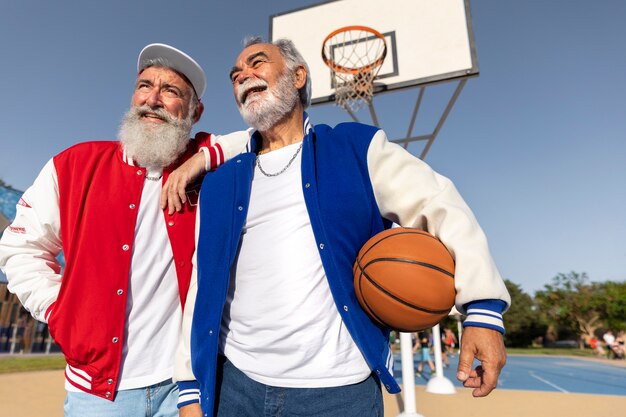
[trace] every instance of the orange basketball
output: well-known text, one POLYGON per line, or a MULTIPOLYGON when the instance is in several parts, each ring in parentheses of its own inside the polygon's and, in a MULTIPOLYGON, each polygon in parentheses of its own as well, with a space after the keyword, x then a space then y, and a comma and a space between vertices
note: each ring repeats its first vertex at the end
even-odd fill
POLYGON ((429 328, 439 323, 448 314, 455 302, 454 269, 454 260, 448 250, 436 237, 419 229, 405 228, 391 228, 376 235, 367 241, 360 251, 353 268, 356 295, 363 309, 379 324, 402 332, 413 332, 429 328))

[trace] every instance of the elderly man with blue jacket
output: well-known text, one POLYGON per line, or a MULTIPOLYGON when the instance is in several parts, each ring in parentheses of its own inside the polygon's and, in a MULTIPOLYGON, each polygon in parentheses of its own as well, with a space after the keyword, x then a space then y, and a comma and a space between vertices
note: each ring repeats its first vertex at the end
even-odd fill
POLYGON ((502 314, 511 300, 489 253, 485 235, 453 184, 399 146, 389 142, 380 128, 350 122, 333 127, 314 123, 304 111, 310 101, 310 79, 307 65, 290 40, 280 40, 270 44, 255 38, 248 41, 230 73, 236 101, 244 120, 255 129, 247 150, 204 178, 201 194, 220 198, 200 198, 197 244, 197 282, 192 279, 184 316, 183 333, 175 373, 180 389, 180 415, 255 416, 383 416, 381 384, 391 393, 400 392, 391 370, 393 361, 388 342, 388 330, 375 324, 358 305, 353 288, 352 267, 359 249, 371 236, 395 224, 423 229, 437 236, 456 258, 456 308, 467 316, 457 377, 478 396, 486 396, 494 389, 506 356, 502 339, 503 327, 502 314), (474 357, 483 363, 472 371, 474 357))

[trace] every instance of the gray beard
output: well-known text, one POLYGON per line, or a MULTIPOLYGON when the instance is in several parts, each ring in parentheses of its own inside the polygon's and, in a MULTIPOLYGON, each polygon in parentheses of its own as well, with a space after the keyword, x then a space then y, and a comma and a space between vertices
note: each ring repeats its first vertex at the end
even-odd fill
POLYGON ((132 107, 126 112, 121 123, 118 135, 126 153, 139 166, 151 169, 159 170, 172 164, 186 151, 188 144, 193 123, 191 114, 187 119, 179 120, 173 117, 163 109, 153 109, 146 105, 132 107), (161 124, 151 123, 143 121, 141 115, 145 112, 157 113, 166 122, 161 124))
MULTIPOLYGON (((280 77, 275 87, 267 92, 266 96, 261 98, 252 97, 249 101, 239 106, 239 110, 245 122, 250 126, 262 132, 268 130, 274 126, 293 110, 299 98, 299 92, 293 85, 293 77, 290 71, 286 70, 280 77)), ((256 80, 249 79, 251 84, 256 80)), ((246 88, 246 82, 241 87, 246 88)))

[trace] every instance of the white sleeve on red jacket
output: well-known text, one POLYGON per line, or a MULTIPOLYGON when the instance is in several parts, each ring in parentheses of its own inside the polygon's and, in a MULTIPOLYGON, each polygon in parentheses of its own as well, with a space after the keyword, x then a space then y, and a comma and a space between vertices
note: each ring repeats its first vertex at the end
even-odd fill
POLYGON ((246 130, 233 132, 225 135, 211 135, 210 140, 210 146, 201 146, 200 150, 203 151, 205 158, 205 168, 207 172, 218 167, 235 156, 247 150, 250 138, 255 129, 250 128, 246 130))
POLYGON ((451 252, 455 260, 456 309, 463 314, 469 314, 465 324, 496 329, 503 332, 502 312, 510 305, 510 296, 490 254, 486 238, 474 215, 450 180, 436 173, 424 162, 412 155, 400 146, 388 141, 384 131, 379 130, 371 141, 368 151, 367 161, 369 173, 377 203, 381 213, 384 217, 402 226, 422 229, 438 237, 451 252))
MULTIPOLYGON (((177 384, 179 388, 178 408, 187 405, 199 402, 200 396, 199 385, 193 373, 191 365, 191 335, 192 321, 197 293, 197 263, 196 254, 194 253, 192 262, 193 266, 190 284, 183 312, 182 327, 179 341, 175 356, 174 372, 173 379, 177 384)), ((196 246, 198 241, 199 227, 200 222, 199 215, 199 210, 197 210, 196 221, 196 246)))
POLYGON ((47 322, 52 305, 56 300, 61 286, 60 263, 56 258, 62 249, 61 243, 58 183, 53 160, 49 160, 31 187, 27 189, 17 205, 16 217, 12 223, 4 232, 0 241, 0 267, 7 277, 9 291, 16 294, 23 305, 38 321, 47 322))

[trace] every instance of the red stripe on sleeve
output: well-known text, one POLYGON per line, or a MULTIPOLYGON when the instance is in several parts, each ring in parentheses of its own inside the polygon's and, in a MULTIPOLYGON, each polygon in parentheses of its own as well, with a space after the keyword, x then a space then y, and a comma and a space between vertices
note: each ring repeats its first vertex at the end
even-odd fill
POLYGON ((209 150, 210 158, 209 170, 213 170, 217 168, 218 165, 217 160, 217 152, 215 148, 215 146, 211 146, 207 149, 209 150))
POLYGON ((223 150, 221 146, 221 144, 217 143, 216 142, 215 147, 217 150, 219 157, 218 166, 226 162, 224 156, 223 150))

